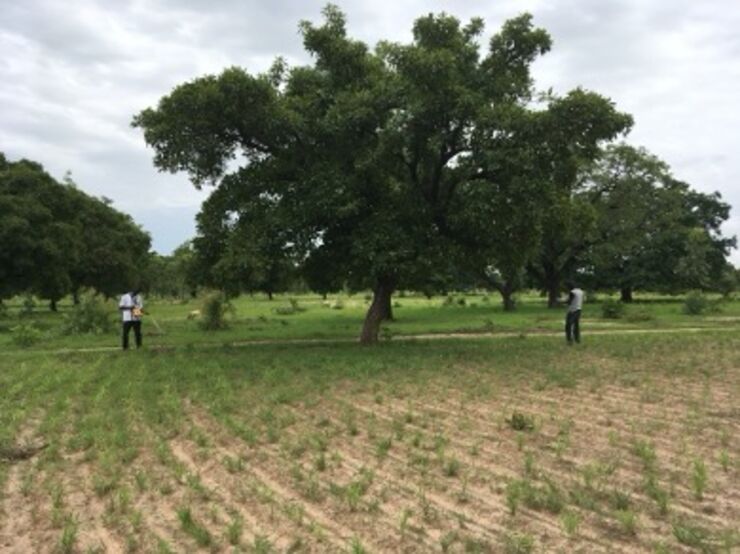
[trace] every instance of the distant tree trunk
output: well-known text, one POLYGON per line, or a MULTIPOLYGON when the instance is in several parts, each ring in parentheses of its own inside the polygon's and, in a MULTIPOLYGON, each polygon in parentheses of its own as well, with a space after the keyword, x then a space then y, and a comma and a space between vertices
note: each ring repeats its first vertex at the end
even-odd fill
POLYGON ((80 304, 79 290, 75 289, 72 294, 73 300, 74 305, 76 306, 80 304))
POLYGON ((394 288, 394 284, 391 280, 385 279, 380 279, 374 290, 373 299, 365 318, 360 339, 360 343, 364 345, 369 345, 377 343, 380 326, 386 313, 386 308, 390 305, 390 301, 394 288))
POLYGON ((268 300, 271 301, 273 300, 273 292, 269 290, 267 292, 268 300))
POLYGON ((555 308, 559 307, 560 291, 561 282, 562 282, 560 273, 554 270, 554 268, 545 268, 545 279, 548 301, 548 308, 555 308))
POLYGON ((504 311, 514 311, 516 308, 514 297, 514 288, 510 280, 506 280, 497 287, 500 294, 501 294, 503 303, 504 311))
POLYGON ((621 297, 621 301, 624 303, 630 303, 633 301, 632 288, 630 287, 622 287, 620 291, 621 297))
POLYGON ((381 307, 382 313, 382 321, 393 321, 394 319, 391 299, 391 295, 387 295, 384 299, 384 303, 381 307))
POLYGON ((53 312, 57 312, 57 303, 55 299, 51 299, 49 305, 51 311, 53 312))

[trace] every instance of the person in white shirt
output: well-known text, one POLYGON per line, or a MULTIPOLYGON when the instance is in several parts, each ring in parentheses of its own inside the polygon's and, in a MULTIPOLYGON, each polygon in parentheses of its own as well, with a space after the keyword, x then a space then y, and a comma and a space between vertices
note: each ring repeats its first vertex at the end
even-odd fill
POLYGON ((136 347, 140 348, 142 344, 141 321, 143 313, 143 301, 138 289, 127 293, 122 296, 119 302, 119 310, 122 315, 122 346, 125 351, 129 346, 129 333, 133 328, 135 337, 136 347))
POLYGON ((572 345, 574 341, 580 344, 580 319, 584 296, 584 292, 579 288, 575 287, 572 283, 568 283, 567 286, 569 293, 565 326, 566 339, 569 345, 572 345))

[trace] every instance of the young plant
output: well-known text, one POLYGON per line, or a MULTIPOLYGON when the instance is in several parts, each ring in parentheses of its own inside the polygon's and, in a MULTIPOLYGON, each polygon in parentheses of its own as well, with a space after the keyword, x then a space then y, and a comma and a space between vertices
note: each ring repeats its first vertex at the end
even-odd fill
POLYGON ((574 537, 577 533, 577 531, 581 521, 581 517, 577 512, 570 510, 565 510, 561 515, 561 523, 566 533, 569 537, 574 537))
POLYGON ((696 459, 693 463, 692 484, 694 495, 697 500, 702 500, 707 485, 708 479, 707 470, 704 461, 700 459, 696 459))
POLYGON ((637 531, 638 519, 637 515, 632 509, 617 509, 614 514, 615 518, 618 522, 622 531, 626 534, 632 536, 636 535, 637 531))
POLYGON ((242 518, 237 515, 233 517, 227 528, 227 538, 230 545, 237 546, 241 541, 241 537, 243 530, 243 522, 242 518))
POLYGON ((503 539, 503 550, 504 554, 531 554, 534 550, 534 539, 529 533, 507 533, 503 539))
POLYGON ((208 530, 197 522, 193 517, 189 507, 183 507, 177 510, 177 514, 183 531, 194 539, 199 546, 203 548, 208 547, 213 543, 212 538, 208 530))

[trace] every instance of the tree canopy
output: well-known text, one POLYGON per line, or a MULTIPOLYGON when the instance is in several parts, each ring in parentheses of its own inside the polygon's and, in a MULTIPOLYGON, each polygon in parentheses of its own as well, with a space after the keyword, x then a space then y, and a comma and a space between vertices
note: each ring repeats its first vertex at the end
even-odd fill
POLYGON ((0 152, 0 210, 3 214, 0 224, 0 298, 5 298, 21 293, 32 293, 55 302, 66 294, 73 293, 84 287, 90 287, 106 295, 112 295, 133 286, 140 280, 150 243, 150 237, 136 225, 129 216, 117 211, 105 201, 90 196, 77 189, 69 177, 61 184, 45 172, 40 164, 27 160, 10 162, 0 152))
POLYGON ((306 268, 307 275, 327 288, 341 282, 353 289, 369 288, 375 291, 360 340, 373 343, 393 291, 399 288, 424 288, 444 281, 468 252, 489 253, 478 265, 522 268, 537 236, 541 191, 547 181, 566 179, 579 159, 593 157, 600 142, 628 128, 632 119, 615 111, 610 101, 579 89, 563 97, 537 103, 529 66, 552 47, 547 31, 535 27, 528 13, 505 23, 482 54, 478 42, 484 23, 477 18, 464 25, 453 16, 429 14, 415 21, 411 44, 380 42, 374 50, 347 36, 344 13, 331 4, 323 10, 323 24, 300 23, 305 47, 314 59, 313 65, 288 68, 280 58, 266 74, 254 75, 235 67, 179 85, 154 108, 145 109, 133 119, 154 151, 154 163, 163 170, 187 172, 195 185, 216 184, 218 196, 202 211, 196 248, 213 253, 212 266, 246 281, 255 279, 264 256, 306 268), (524 230, 525 249, 513 241, 524 230))

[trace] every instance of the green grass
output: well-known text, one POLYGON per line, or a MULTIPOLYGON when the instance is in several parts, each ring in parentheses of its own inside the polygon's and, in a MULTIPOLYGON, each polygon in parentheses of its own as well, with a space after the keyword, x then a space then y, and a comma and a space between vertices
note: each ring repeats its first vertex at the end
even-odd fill
MULTIPOLYGON (((205 343, 218 345, 237 342, 258 340, 341 339, 351 340, 357 338, 368 304, 363 293, 333 296, 329 300, 341 297, 344 306, 342 310, 331 309, 321 297, 314 295, 278 295, 272 302, 261 296, 243 296, 234 300, 235 313, 228 328, 221 331, 205 332, 200 329, 197 320, 187 320, 188 313, 200 307, 200 300, 177 301, 164 299, 146 299, 148 315, 144 321, 145 346, 186 347, 205 343), (283 316, 281 308, 291 307, 290 300, 295 300, 302 309, 283 316)), ((438 296, 431 299, 418 295, 399 298, 402 307, 395 308, 396 321, 383 323, 389 336, 448 333, 522 333, 526 336, 537 332, 561 332, 563 311, 547 309, 544 299, 535 294, 523 294, 515 312, 504 312, 497 297, 480 293, 465 295, 466 305, 444 305, 444 297, 438 296)), ((740 305, 738 301, 723 301, 721 313, 702 316, 687 316, 681 310, 681 297, 646 296, 627 308, 627 315, 633 312, 650 318, 627 317, 617 320, 602 319, 599 303, 586 304, 582 321, 584 339, 591 330, 650 329, 740 326, 740 305)), ((21 323, 33 323, 41 332, 41 340, 28 348, 50 350, 118 346, 118 334, 65 336, 60 333, 64 314, 73 308, 70 301, 59 302, 59 313, 53 313, 40 304, 29 314, 23 314, 19 298, 8 303, 7 315, 0 320, 0 350, 21 350, 12 340, 11 329, 21 323)), ((118 316, 114 301, 109 301, 111 318, 118 316)))

